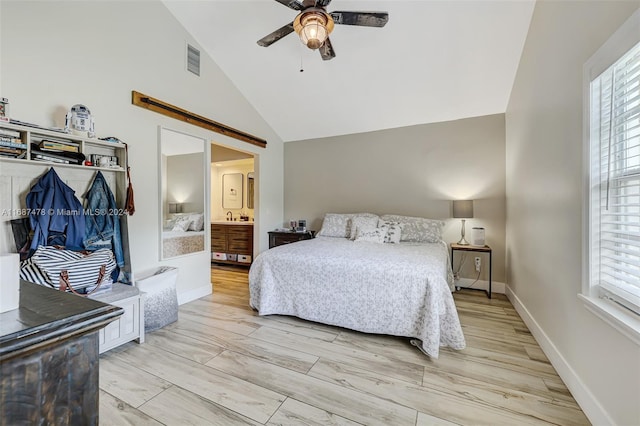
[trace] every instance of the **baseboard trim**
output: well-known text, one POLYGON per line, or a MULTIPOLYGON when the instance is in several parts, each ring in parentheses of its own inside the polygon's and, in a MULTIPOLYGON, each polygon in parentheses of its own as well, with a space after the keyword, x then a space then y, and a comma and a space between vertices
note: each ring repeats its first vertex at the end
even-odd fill
MULTIPOLYGON (((474 279, 466 278, 460 278, 457 280, 455 280, 454 285, 463 288, 467 288, 480 289, 488 291, 489 287, 488 281, 480 280, 476 282, 474 279)), ((500 282, 492 281, 492 293, 496 293, 505 294, 505 283, 500 282)))
POLYGON ((561 378, 591 423, 595 425, 610 425, 615 424, 612 418, 601 405, 556 347, 511 288, 507 284, 505 294, 523 320, 561 378))
POLYGON ((209 284, 178 294, 178 304, 181 305, 208 295, 212 293, 212 287, 210 283, 209 284))

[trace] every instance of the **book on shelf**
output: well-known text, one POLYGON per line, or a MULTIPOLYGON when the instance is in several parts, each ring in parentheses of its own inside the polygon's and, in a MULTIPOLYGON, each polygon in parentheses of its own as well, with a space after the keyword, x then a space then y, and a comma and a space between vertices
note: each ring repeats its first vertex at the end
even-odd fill
POLYGON ((22 151, 20 154, 10 153, 0 152, 0 157, 5 158, 21 159, 25 159, 26 157, 26 151, 22 151))
POLYGON ((80 142, 75 140, 69 139, 61 138, 54 136, 32 134, 31 141, 35 143, 39 143, 43 141, 54 143, 62 144, 72 146, 79 146, 80 142))
POLYGON ((24 158, 24 155, 26 155, 26 151, 23 149, 15 148, 0 146, 0 153, 3 157, 16 158, 24 158))
POLYGON ((26 143, 24 143, 19 139, 5 140, 5 138, 0 137, 0 147, 6 147, 15 148, 26 149, 26 143))
POLYGON ((85 155, 79 152, 75 152, 59 150, 43 150, 39 147, 37 143, 31 143, 31 159, 37 159, 44 160, 41 156, 45 156, 49 159, 44 161, 54 161, 50 158, 55 158, 61 160, 58 162, 64 162, 68 164, 82 164, 86 158, 85 155))
POLYGON ((23 150, 25 148, 12 147, 4 146, 0 146, 0 151, 9 152, 15 152, 23 150))
POLYGON ((40 161, 45 161, 64 164, 78 164, 73 162, 66 158, 54 155, 54 154, 45 153, 33 152, 31 156, 33 160, 40 161))
POLYGON ((41 150, 56 151, 79 152, 79 146, 74 144, 60 143, 60 142, 42 139, 38 145, 41 150))

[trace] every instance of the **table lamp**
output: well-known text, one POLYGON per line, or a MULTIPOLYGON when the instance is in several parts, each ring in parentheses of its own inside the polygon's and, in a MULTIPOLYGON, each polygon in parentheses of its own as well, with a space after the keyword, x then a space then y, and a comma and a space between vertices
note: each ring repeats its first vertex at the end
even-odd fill
POLYGON ((469 245, 469 242, 465 238, 465 219, 473 218, 473 200, 453 200, 453 218, 462 218, 461 237, 457 244, 462 245, 469 245))

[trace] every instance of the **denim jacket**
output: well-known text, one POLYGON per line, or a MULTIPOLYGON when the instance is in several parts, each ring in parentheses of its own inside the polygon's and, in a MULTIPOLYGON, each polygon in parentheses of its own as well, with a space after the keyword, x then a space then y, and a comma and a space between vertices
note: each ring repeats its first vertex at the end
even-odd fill
POLYGON ((49 169, 34 185, 26 197, 26 205, 30 212, 30 223, 34 233, 30 249, 34 252, 39 245, 63 244, 69 249, 78 250, 83 248, 83 239, 85 232, 85 219, 82 205, 75 195, 75 191, 64 183, 58 176, 53 167, 49 169))
POLYGON ((87 250, 96 250, 102 248, 111 248, 113 252, 117 264, 120 268, 124 267, 124 259, 120 227, 120 220, 119 211, 116 204, 115 199, 102 173, 98 171, 90 188, 85 197, 87 202, 85 213, 86 225, 84 239, 84 245, 87 250))

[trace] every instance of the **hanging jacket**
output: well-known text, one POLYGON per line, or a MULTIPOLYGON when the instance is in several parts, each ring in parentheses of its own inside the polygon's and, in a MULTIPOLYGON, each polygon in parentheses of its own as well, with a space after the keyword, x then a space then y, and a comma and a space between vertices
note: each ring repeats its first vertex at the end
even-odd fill
POLYGON ((116 204, 115 198, 102 173, 98 171, 90 188, 85 197, 87 202, 85 213, 86 225, 84 239, 84 247, 88 250, 96 250, 102 248, 111 248, 113 252, 118 267, 123 268, 125 263, 124 259, 121 236, 119 210, 116 204))
POLYGON ((29 218, 34 234, 30 249, 34 252, 39 245, 63 244, 67 248, 73 250, 82 250, 85 231, 85 219, 82 205, 75 195, 75 191, 63 182, 52 168, 39 179, 26 196, 26 205, 30 212, 29 218))

